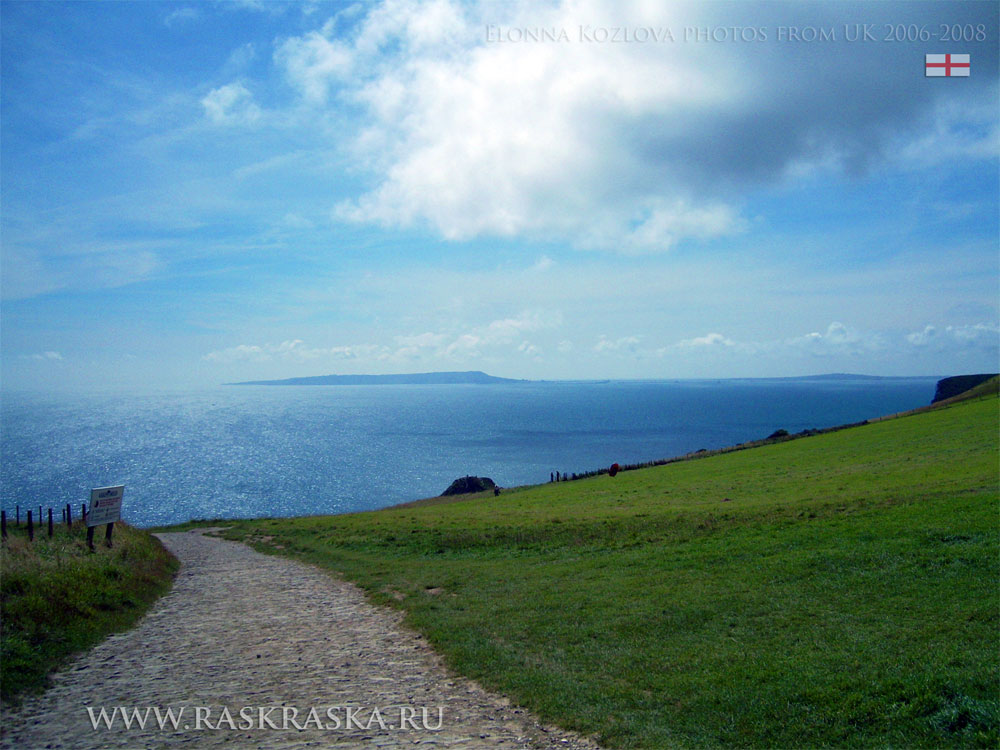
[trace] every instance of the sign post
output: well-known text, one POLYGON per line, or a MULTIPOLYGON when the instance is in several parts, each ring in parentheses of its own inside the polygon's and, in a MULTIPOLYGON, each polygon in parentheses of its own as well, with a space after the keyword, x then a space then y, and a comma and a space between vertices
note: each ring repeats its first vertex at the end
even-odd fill
POLYGON ((106 534, 106 544, 110 548, 114 522, 120 520, 121 509, 124 485, 92 489, 90 508, 86 513, 87 541, 89 548, 93 551, 93 545, 94 527, 107 523, 106 534))

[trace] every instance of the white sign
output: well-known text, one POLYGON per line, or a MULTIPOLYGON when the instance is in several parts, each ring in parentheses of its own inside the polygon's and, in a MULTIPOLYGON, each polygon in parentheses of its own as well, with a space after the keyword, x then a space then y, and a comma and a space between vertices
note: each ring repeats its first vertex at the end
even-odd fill
POLYGON ((124 486, 113 486, 115 487, 96 488, 91 491, 91 501, 86 520, 87 527, 97 526, 114 522, 120 520, 121 509, 124 486))

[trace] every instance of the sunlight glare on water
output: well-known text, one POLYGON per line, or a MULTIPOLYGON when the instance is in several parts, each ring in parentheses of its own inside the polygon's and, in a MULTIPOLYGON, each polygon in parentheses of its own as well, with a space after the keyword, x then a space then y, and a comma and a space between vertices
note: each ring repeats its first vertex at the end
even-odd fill
POLYGON ((126 484, 123 518, 142 527, 192 519, 306 515, 368 510, 441 493, 454 478, 468 474, 490 477, 503 486, 547 482, 551 472, 584 472, 612 464, 648 461, 765 437, 778 428, 791 432, 838 425, 928 404, 933 396, 934 378, 869 380, 643 381, 424 386, 268 387, 221 387, 199 391, 147 394, 52 394, 4 392, 0 408, 3 509, 86 503, 91 487, 126 484))

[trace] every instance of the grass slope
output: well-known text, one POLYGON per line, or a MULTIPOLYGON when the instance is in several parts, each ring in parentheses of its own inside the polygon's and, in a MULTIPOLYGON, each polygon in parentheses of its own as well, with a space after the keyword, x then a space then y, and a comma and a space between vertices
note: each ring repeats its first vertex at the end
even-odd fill
POLYGON ((226 533, 260 548, 320 564, 363 586, 375 600, 405 609, 409 623, 426 635, 455 669, 511 696, 548 720, 593 736, 607 746, 657 748, 681 746, 817 747, 821 746, 996 747, 1000 737, 998 639, 998 400, 989 396, 899 419, 700 460, 567 483, 550 484, 448 505, 413 506, 355 515, 238 522, 226 533))
POLYGON ((179 563, 148 533, 119 523, 115 526, 112 549, 104 547, 104 527, 99 527, 94 554, 87 551, 85 526, 78 522, 71 531, 59 524, 51 540, 43 529, 37 529, 34 542, 28 542, 26 527, 8 526, 9 537, 0 547, 0 613, 3 619, 0 634, 0 693, 5 702, 14 702, 25 692, 38 692, 46 686, 49 673, 63 663, 72 654, 89 648, 111 633, 129 628, 157 597, 168 590, 179 563))

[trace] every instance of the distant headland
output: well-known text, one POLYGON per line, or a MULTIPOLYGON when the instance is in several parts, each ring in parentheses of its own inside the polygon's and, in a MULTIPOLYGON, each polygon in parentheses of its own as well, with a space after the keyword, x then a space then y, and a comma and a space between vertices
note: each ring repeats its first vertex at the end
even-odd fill
POLYGON ((276 380, 249 381, 225 384, 229 385, 258 385, 303 386, 318 385, 322 386, 337 385, 347 386, 352 385, 397 385, 490 384, 527 382, 525 381, 491 376, 480 371, 469 371, 465 372, 440 372, 382 375, 330 375, 292 378, 276 380))

